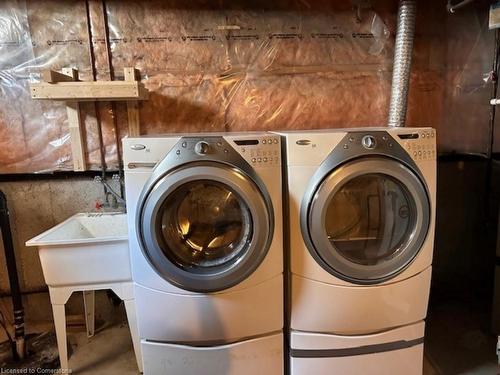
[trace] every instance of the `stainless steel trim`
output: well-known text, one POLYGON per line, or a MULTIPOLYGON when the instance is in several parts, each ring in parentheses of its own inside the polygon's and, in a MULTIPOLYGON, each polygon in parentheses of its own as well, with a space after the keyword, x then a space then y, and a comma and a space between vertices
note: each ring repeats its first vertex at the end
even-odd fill
POLYGON ((405 349, 424 344, 424 337, 415 339, 406 341, 407 340, 402 340, 386 343, 368 345, 350 348, 330 349, 291 349, 291 357, 296 358, 332 358, 352 356, 373 354, 405 349))
POLYGON ((430 212, 428 204, 428 197, 419 180, 407 167, 393 160, 373 157, 355 160, 338 168, 329 175, 318 187, 309 208, 309 220, 308 225, 310 236, 317 253, 330 267, 350 280, 376 281, 386 279, 397 273, 409 263, 416 256, 426 236, 430 220, 430 212), (338 253, 328 238, 325 228, 326 214, 329 205, 333 197, 346 182, 359 176, 374 173, 387 175, 392 177, 401 183, 409 191, 414 204, 413 208, 416 212, 416 222, 413 227, 412 232, 407 235, 407 240, 393 258, 380 264, 369 266, 354 263, 338 253))
MULTIPOLYGON (((361 131, 348 132, 323 162, 310 180, 302 199, 300 211, 300 223, 303 240, 311 255, 321 267, 331 274, 339 278, 355 284, 364 285, 376 284, 390 279, 396 276, 410 265, 414 257, 404 265, 383 277, 372 279, 359 279, 339 272, 320 255, 311 235, 309 227, 310 206, 322 182, 336 170, 351 162, 378 158, 385 161, 391 161, 406 169, 418 184, 422 192, 422 207, 428 214, 422 223, 421 240, 420 246, 415 245, 415 256, 417 255, 428 233, 428 226, 425 222, 430 222, 431 209, 428 189, 424 179, 415 163, 408 154, 390 134, 384 131, 375 131, 367 130, 361 131), (367 135, 372 135, 377 143, 376 149, 367 149, 362 146, 361 139, 367 135), (349 147, 345 148, 346 143, 349 147)), ((364 173, 377 172, 372 170, 366 170, 364 173)), ((332 247, 329 243, 327 248, 331 251, 332 247)))
POLYGON ((198 292, 214 292, 226 289, 239 283, 249 276, 260 264, 267 253, 273 233, 273 221, 272 214, 260 189, 251 179, 239 170, 220 163, 207 163, 197 162, 182 166, 168 173, 156 182, 146 197, 140 211, 139 222, 139 230, 144 254, 159 275, 173 284, 183 289, 198 292), (156 231, 158 216, 162 204, 167 197, 179 187, 188 182, 198 180, 213 180, 224 184, 237 193, 249 208, 253 225, 253 236, 244 254, 228 265, 213 267, 208 270, 186 270, 177 265, 165 255, 160 246, 156 231))

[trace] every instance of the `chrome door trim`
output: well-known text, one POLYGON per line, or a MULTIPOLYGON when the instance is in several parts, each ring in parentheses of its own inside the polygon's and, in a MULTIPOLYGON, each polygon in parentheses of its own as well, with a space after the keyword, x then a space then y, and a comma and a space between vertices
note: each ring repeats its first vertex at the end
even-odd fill
POLYGON ((358 280, 349 278, 342 274, 337 272, 320 257, 317 254, 316 250, 309 234, 308 223, 309 205, 315 193, 317 188, 328 175, 337 168, 349 162, 359 158, 374 157, 383 157, 400 163, 412 171, 419 180, 426 193, 429 211, 432 212, 429 190, 424 178, 416 164, 406 150, 386 131, 374 130, 367 129, 347 132, 342 140, 337 144, 315 172, 308 185, 302 198, 300 210, 300 223, 303 241, 311 255, 318 263, 321 267, 331 274, 341 279, 355 284, 364 285, 369 285, 387 281, 404 271, 411 263, 411 261, 404 267, 400 269, 398 273, 394 273, 386 278, 377 280, 358 280), (365 148, 362 144, 362 140, 366 135, 370 135, 376 140, 376 147, 372 149, 365 148))
POLYGON ((391 278, 402 271, 417 255, 427 235, 430 221, 430 211, 428 195, 419 178, 408 168, 400 162, 387 158, 374 156, 355 159, 337 168, 324 179, 317 187, 308 207, 307 214, 307 233, 314 250, 311 253, 320 264, 326 267, 328 271, 345 280, 355 283, 366 284, 377 283, 391 278), (325 215, 332 198, 346 182, 359 176, 374 173, 387 175, 395 179, 405 187, 410 194, 414 205, 413 209, 416 213, 416 221, 408 240, 393 258, 381 264, 372 266, 361 265, 350 261, 335 250, 333 245, 328 239, 325 227, 325 215))
POLYGON ((253 180, 239 169, 223 163, 201 161, 184 164, 168 172, 156 180, 142 200, 138 215, 138 233, 141 247, 146 258, 151 265, 162 278, 183 289, 195 292, 215 292, 229 288, 239 283, 253 273, 263 260, 269 248, 273 233, 274 224, 272 206, 270 207, 262 191, 253 180), (210 272, 190 272, 177 265, 164 254, 158 243, 158 236, 156 230, 159 211, 164 200, 179 187, 183 184, 198 180, 208 180, 217 181, 227 186, 243 199, 250 211, 253 224, 253 235, 248 249, 229 266, 221 266, 213 267, 210 272))

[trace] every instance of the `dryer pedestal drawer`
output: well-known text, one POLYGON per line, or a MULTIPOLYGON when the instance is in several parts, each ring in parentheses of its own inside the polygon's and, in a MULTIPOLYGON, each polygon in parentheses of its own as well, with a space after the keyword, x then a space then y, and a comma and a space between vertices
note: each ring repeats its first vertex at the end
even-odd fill
POLYGON ((144 364, 144 375, 164 375, 168 374, 183 375, 201 374, 206 375, 278 375, 283 374, 283 334, 277 334, 271 336, 263 337, 224 345, 209 347, 197 347, 181 345, 149 342, 145 341, 141 342, 144 364))
POLYGON ((291 363, 291 375, 330 375, 334 374, 351 375, 384 375, 393 374, 416 375, 422 375, 423 369, 423 344, 409 348, 382 353, 333 358, 292 358, 291 363))
POLYGON ((410 324, 425 319, 427 313, 431 276, 431 266, 413 277, 391 284, 349 287, 323 283, 294 275, 292 275, 292 298, 291 329, 300 331, 311 332, 333 333, 343 335, 354 335, 370 333, 410 324))
POLYGON ((291 375, 329 375, 333 374, 352 375, 364 374, 369 375, 385 375, 390 374, 421 375, 423 370, 423 349, 424 321, 419 323, 371 335, 351 336, 343 336, 301 332, 291 332, 291 375))

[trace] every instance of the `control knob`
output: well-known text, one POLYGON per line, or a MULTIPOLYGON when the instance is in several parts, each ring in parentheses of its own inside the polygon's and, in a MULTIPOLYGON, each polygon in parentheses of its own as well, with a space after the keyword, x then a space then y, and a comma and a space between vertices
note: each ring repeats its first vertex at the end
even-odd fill
POLYGON ((361 142, 364 148, 365 147, 367 149, 374 149, 376 146, 376 140, 373 136, 369 135, 367 135, 363 137, 361 142))
POLYGON ((210 147, 208 143, 203 141, 197 142, 194 149, 197 154, 202 155, 206 155, 209 151, 210 147))

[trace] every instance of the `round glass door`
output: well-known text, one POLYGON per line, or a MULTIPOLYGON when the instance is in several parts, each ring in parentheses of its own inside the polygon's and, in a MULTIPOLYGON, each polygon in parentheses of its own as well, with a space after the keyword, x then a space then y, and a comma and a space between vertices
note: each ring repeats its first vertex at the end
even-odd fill
POLYGON ((251 214, 247 205, 239 195, 226 185, 216 181, 204 180, 197 180, 185 184, 175 190, 164 202, 159 212, 161 218, 157 221, 161 248, 167 257, 184 269, 205 268, 220 266, 234 261, 243 255, 252 238, 253 226, 251 214))
POLYGON ((398 253, 410 239, 416 219, 416 212, 414 200, 404 185, 399 181, 390 176, 382 174, 366 174, 352 179, 345 183, 333 196, 326 210, 325 223, 326 233, 333 247, 348 260, 357 264, 369 266, 380 264, 398 255, 398 253))
POLYGON ((138 213, 138 230, 141 247, 146 258, 160 276, 182 289, 199 292, 213 292, 226 289, 237 284, 249 276, 263 260, 270 246, 274 226, 271 202, 266 197, 266 192, 251 178, 237 169, 218 163, 196 164, 181 167, 159 178, 148 186, 138 213))
POLYGON ((310 249, 323 266, 332 273, 348 281, 365 284, 387 280, 401 272, 414 258, 420 249, 427 234, 430 215, 429 202, 425 187, 414 173, 404 165, 391 159, 370 157, 353 161, 338 168, 328 175, 315 191, 308 211, 307 230, 306 235, 309 236, 310 249))

